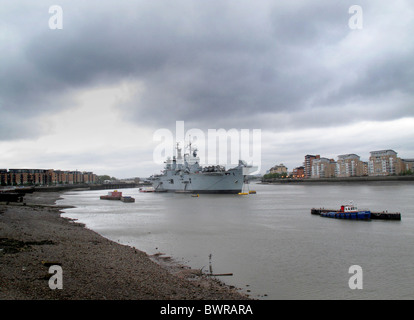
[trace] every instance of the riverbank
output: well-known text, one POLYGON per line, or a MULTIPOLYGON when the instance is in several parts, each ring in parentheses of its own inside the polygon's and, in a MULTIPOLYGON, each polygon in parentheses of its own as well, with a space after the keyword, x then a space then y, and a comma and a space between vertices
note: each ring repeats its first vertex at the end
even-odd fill
POLYGON ((293 179, 289 178, 285 179, 264 179, 258 183, 265 184, 271 184, 294 183, 301 183, 306 184, 306 183, 310 184, 315 183, 356 183, 379 182, 414 182, 414 176, 374 176, 352 177, 346 177, 338 178, 340 177, 326 178, 320 178, 298 179, 293 179))
POLYGON ((177 266, 167 269, 145 253, 134 248, 113 242, 88 229, 72 220, 60 217, 60 208, 53 205, 61 194, 58 192, 35 192, 25 196, 25 205, 18 203, 8 205, 0 203, 0 300, 9 300, 128 300, 244 300, 248 297, 216 280, 184 266, 177 266), (51 275, 48 271, 49 264, 59 264, 62 268, 63 274, 62 279, 63 289, 50 290, 48 282, 51 275))

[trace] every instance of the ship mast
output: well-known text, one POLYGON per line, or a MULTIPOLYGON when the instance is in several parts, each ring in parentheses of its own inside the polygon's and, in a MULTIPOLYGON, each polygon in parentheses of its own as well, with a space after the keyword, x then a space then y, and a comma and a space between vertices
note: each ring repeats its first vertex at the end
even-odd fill
POLYGON ((192 150, 191 147, 192 144, 191 139, 191 135, 189 135, 189 144, 188 142, 187 148, 189 148, 189 154, 191 155, 192 150))

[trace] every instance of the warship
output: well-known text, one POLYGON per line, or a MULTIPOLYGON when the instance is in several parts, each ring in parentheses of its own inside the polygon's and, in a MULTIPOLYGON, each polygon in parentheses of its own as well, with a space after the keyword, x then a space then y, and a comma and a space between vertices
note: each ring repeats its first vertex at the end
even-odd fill
POLYGON ((197 155, 197 148, 191 149, 191 142, 189 145, 189 153, 185 153, 183 157, 180 149, 178 143, 176 149, 178 154, 172 158, 167 158, 164 169, 161 174, 151 176, 150 179, 156 193, 157 192, 197 193, 237 194, 242 191, 245 177, 258 169, 256 166, 247 165, 246 161, 240 160, 236 167, 226 170, 224 166, 218 165, 206 166, 202 167, 200 164, 200 159, 197 155))

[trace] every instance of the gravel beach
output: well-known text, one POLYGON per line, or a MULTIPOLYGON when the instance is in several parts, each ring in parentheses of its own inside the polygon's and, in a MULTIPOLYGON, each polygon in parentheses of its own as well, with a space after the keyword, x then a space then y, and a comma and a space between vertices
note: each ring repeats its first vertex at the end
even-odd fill
POLYGON ((167 267, 153 261, 155 257, 150 257, 145 253, 131 247, 118 244, 109 240, 73 221, 60 216, 60 208, 54 205, 60 194, 56 192, 36 192, 25 195, 25 206, 21 203, 0 204, 0 300, 161 300, 245 300, 250 299, 235 289, 185 266, 167 267), (62 280, 63 288, 52 290, 49 286, 49 279, 52 275, 48 273, 50 265, 60 265, 62 269, 62 280))

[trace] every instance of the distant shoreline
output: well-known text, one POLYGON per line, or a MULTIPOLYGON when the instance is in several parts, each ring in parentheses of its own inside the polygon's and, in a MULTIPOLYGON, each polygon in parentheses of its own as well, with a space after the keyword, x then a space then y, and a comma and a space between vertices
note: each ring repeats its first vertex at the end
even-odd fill
POLYGON ((61 185, 39 186, 8 186, 0 187, 0 192, 5 190, 13 192, 23 193, 44 192, 65 192, 71 190, 107 190, 114 189, 137 188, 149 185, 148 184, 142 183, 115 183, 111 184, 69 184, 61 185))
POLYGON ((355 183, 378 182, 414 182, 414 176, 365 176, 363 177, 359 177, 327 178, 293 179, 287 178, 289 179, 263 179, 259 184, 273 184, 294 183, 303 183, 307 184, 318 183, 355 183))

